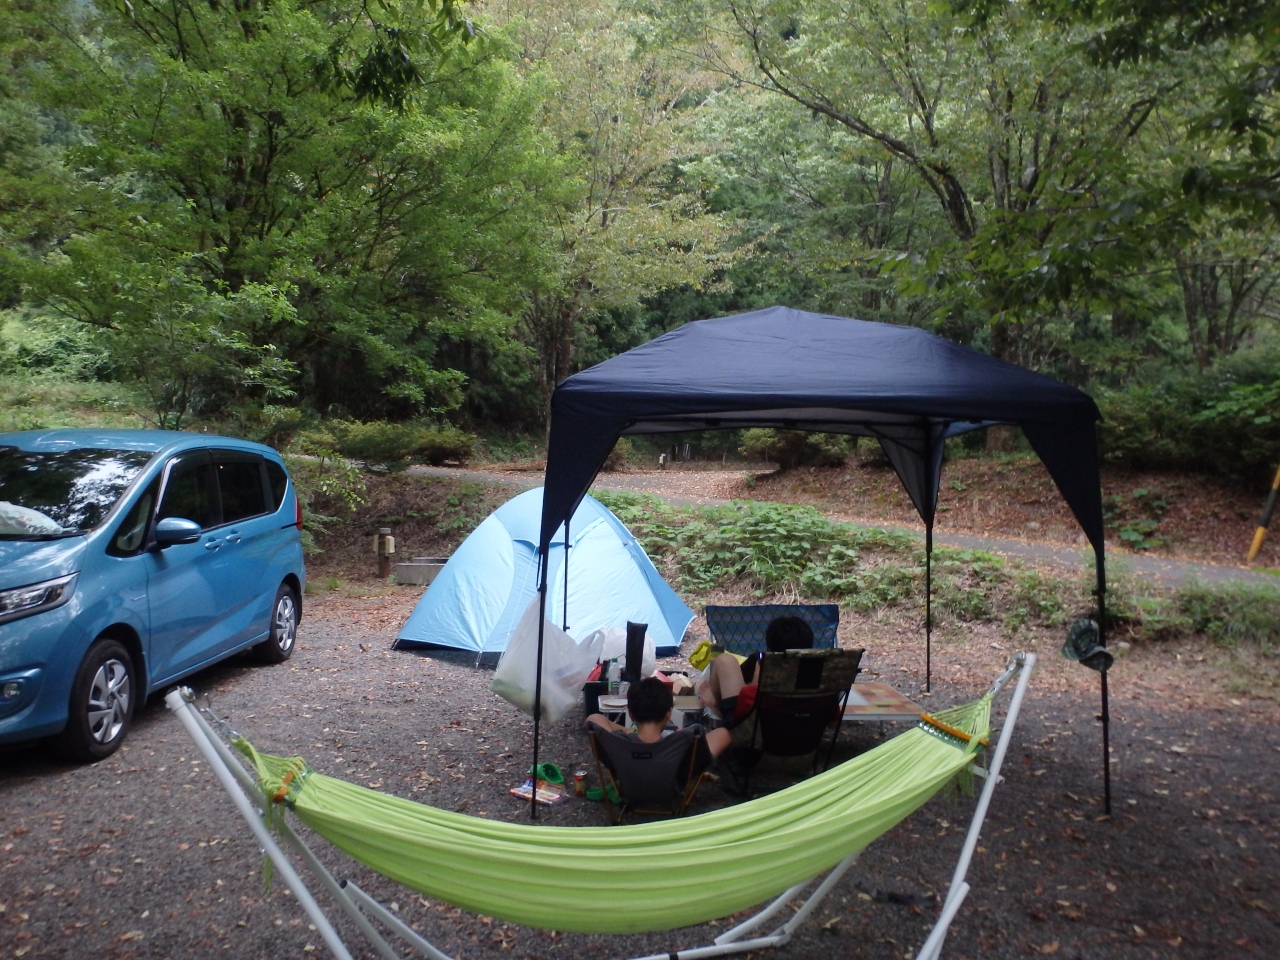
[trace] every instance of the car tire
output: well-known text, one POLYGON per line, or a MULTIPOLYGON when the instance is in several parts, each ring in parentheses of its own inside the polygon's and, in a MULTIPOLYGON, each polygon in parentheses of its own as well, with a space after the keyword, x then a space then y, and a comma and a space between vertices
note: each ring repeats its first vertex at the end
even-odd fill
POLYGON ((83 659, 73 682, 66 729, 52 738, 51 745, 57 753, 67 760, 84 763, 97 761, 113 754, 123 741, 131 723, 134 708, 140 689, 136 681, 132 656, 122 643, 108 636, 95 641, 83 659))
POLYGON ((282 663, 290 658, 296 645, 297 628, 299 623, 299 608, 296 591, 289 583, 282 583, 278 591, 272 607, 269 635, 267 639, 253 648, 258 660, 268 663, 282 663))

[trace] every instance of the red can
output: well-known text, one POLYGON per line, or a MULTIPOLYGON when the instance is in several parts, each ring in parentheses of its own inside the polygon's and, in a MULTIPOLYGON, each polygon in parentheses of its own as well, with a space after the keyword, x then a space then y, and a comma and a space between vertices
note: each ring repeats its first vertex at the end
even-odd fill
POLYGON ((578 769, 574 775, 574 786, 575 794, 580 797, 585 796, 586 788, 586 782, 588 773, 586 769, 578 769))

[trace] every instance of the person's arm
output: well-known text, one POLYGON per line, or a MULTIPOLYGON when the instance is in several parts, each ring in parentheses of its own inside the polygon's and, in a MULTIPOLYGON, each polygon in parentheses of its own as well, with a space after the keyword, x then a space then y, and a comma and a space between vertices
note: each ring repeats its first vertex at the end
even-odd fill
POLYGON ((584 721, 584 729, 589 730, 593 726, 603 731, 610 732, 625 732, 626 728, 612 721, 603 715, 598 713, 589 715, 584 721))

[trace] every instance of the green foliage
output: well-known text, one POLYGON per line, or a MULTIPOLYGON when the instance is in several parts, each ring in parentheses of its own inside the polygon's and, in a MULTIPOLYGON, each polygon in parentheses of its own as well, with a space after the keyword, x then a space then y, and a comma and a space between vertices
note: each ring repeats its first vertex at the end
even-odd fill
POLYGON ((487 463, 506 463, 546 459, 545 438, 528 436, 523 434, 492 431, 486 431, 484 435, 477 439, 474 449, 474 458, 487 463))
POLYGON ((368 491, 361 472, 357 465, 340 457, 326 456, 300 456, 285 454, 284 459, 303 509, 303 546, 308 554, 322 553, 316 542, 315 533, 325 533, 332 525, 349 519, 360 505, 366 502, 368 491))
POLYGON ((325 449, 326 433, 333 447, 341 456, 385 469, 396 470, 405 468, 412 461, 438 465, 449 461, 465 462, 470 458, 475 437, 450 425, 438 426, 413 423, 401 424, 378 421, 369 422, 332 420, 325 423, 323 433, 310 432, 305 442, 318 450, 325 449))
POLYGON ((1258 478, 1268 477, 1280 459, 1280 417, 1275 416, 1274 400, 1280 400, 1275 372, 1280 365, 1280 350, 1262 348, 1226 358, 1206 370, 1172 368, 1119 390, 1101 391, 1098 398, 1103 417, 1099 440, 1105 459, 1142 469, 1187 469, 1258 478))
POLYGON ((630 439, 625 437, 620 437, 606 458, 600 469, 605 472, 611 472, 625 469, 630 463, 635 454, 634 445, 630 439))
POLYGON ((1133 491, 1127 496, 1119 494, 1106 495, 1103 500, 1103 515, 1106 525, 1116 531, 1120 539, 1133 550, 1145 550, 1163 545, 1165 541, 1158 535, 1159 517, 1168 509, 1168 502, 1164 494, 1154 489, 1141 488, 1133 491))
POLYGON ((363 462, 368 466, 377 466, 389 469, 403 469, 416 448, 419 433, 412 428, 383 421, 367 422, 334 420, 325 425, 328 431, 333 437, 338 451, 344 457, 363 462))
POLYGON ((93 331, 57 318, 41 315, 28 309, 19 308, 0 312, 0 376, 24 376, 39 378, 86 380, 106 371, 108 356, 101 338, 93 331))
POLYGON ((262 324, 270 327, 294 323, 296 314, 284 291, 269 284, 244 283, 237 291, 214 290, 190 272, 191 262, 118 262, 113 255, 90 242, 73 239, 39 263, 26 264, 25 281, 42 289, 44 301, 67 317, 101 330, 110 365, 142 388, 149 400, 158 428, 179 430, 188 414, 208 405, 201 396, 227 388, 241 396, 249 389, 268 399, 292 396, 287 380, 297 371, 293 363, 283 358, 273 344, 255 344, 249 331, 262 324))
POLYGON ((449 425, 424 427, 420 433, 418 445, 413 455, 418 461, 437 466, 448 463, 465 464, 472 458, 476 437, 458 428, 449 425))
POLYGON ((740 452, 749 459, 756 459, 776 463, 780 469, 785 470, 801 466, 816 466, 831 467, 844 465, 853 449, 853 443, 849 437, 843 435, 763 428, 745 430, 740 452))
MULTIPOLYGON (((673 508, 652 497, 597 489, 592 493, 619 517, 679 590, 701 592, 731 583, 747 583, 758 596, 787 592, 811 600, 835 601, 861 613, 904 604, 922 604, 925 584, 924 553, 921 543, 907 534, 832 522, 810 507, 739 501, 715 508, 673 508)), ((1067 604, 1063 585, 1031 571, 1011 571, 1004 560, 980 551, 939 548, 934 553, 934 609, 937 622, 1002 620, 1010 630, 1029 622, 1063 623, 1067 604)))
POLYGON ((1209 405, 1196 418, 1212 424, 1226 420, 1247 420, 1254 425, 1263 426, 1269 424, 1280 415, 1280 378, 1270 383, 1229 386, 1225 398, 1209 405))
POLYGON ((436 521, 437 530, 447 534, 469 535, 490 513, 488 502, 489 492, 484 485, 470 481, 463 481, 456 492, 448 495, 436 521))
POLYGON ((465 374, 443 358, 458 348, 510 342, 513 315, 548 262, 541 244, 542 189, 562 178, 563 168, 535 127, 539 83, 519 78, 500 44, 463 44, 472 32, 450 0, 204 3, 197 0, 86 5, 49 2, 16 20, 24 37, 23 62, 11 72, 34 130, 42 118, 63 133, 47 164, 19 163, 4 179, 9 203, 0 204, 0 272, 22 284, 27 297, 101 332, 118 374, 142 383, 165 426, 296 395, 315 411, 367 419, 432 415, 461 403, 465 374))
POLYGON ((1004 615, 1004 623, 1007 631, 1012 633, 1025 624, 1038 623, 1053 626, 1065 624, 1069 619, 1067 602, 1062 583, 1034 569, 1015 569, 1011 573, 1011 589, 1004 615))
POLYGON ((1195 641, 1206 638, 1218 646, 1239 653, 1261 655, 1266 661, 1252 661, 1248 678, 1239 685, 1254 693, 1260 684, 1276 682, 1275 668, 1269 665, 1280 651, 1280 584, 1236 582, 1211 584, 1200 581, 1193 581, 1166 595, 1138 598, 1130 591, 1122 590, 1119 598, 1109 592, 1109 605, 1117 606, 1119 615, 1112 622, 1128 626, 1134 639, 1150 641, 1195 641))
POLYGON ((1188 628, 1195 633, 1205 635, 1223 646, 1234 647, 1248 646, 1274 656, 1280 646, 1280 587, 1268 584, 1259 585, 1238 583, 1211 586, 1203 583, 1193 583, 1179 589, 1174 595, 1173 604, 1176 614, 1186 619, 1188 628))
POLYGON ((130 387, 115 383, 65 381, 47 376, 37 379, 26 376, 0 377, 0 432, 53 428, 80 427, 138 428, 145 425, 138 411, 145 409, 145 402, 130 387))

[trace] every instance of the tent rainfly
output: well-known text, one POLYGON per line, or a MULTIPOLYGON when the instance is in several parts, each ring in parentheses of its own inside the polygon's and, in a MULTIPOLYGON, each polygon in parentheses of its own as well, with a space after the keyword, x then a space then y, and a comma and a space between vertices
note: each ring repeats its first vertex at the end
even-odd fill
MULTIPOLYGON (((538 570, 538 530, 543 511, 543 492, 540 487, 515 496, 484 520, 452 555, 400 631, 396 647, 427 646, 472 650, 478 661, 483 655, 503 652, 520 619, 536 595, 538 570)), ((674 655, 694 614, 664 580, 634 537, 606 507, 588 495, 577 504, 566 535, 563 521, 547 545, 553 601, 550 606, 566 630, 581 638, 597 628, 626 627, 627 620, 647 624, 659 656, 674 655), (566 570, 565 553, 573 553, 572 566, 566 570)))
MULTIPOLYGON (((931 551, 944 439, 995 424, 1018 425, 1038 454, 1094 548, 1101 623, 1105 589, 1103 526, 1096 427, 1100 414, 1093 400, 1078 389, 918 329, 775 307, 728 317, 693 322, 564 380, 554 392, 539 544, 545 548, 584 495, 619 436, 752 427, 768 427, 872 437, 879 441, 925 524, 927 550, 931 551)), ((1102 674, 1104 754, 1108 748, 1106 674, 1102 674)), ((547 601, 545 568, 539 585, 547 601)), ((1106 782, 1106 805, 1110 806, 1109 776, 1106 782)))

